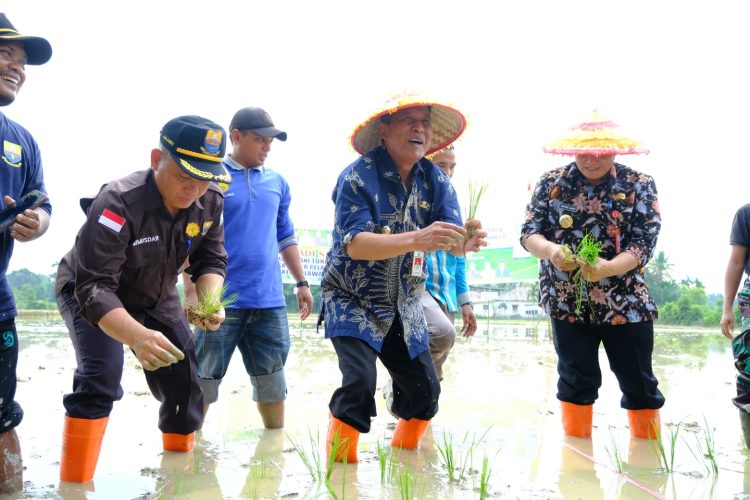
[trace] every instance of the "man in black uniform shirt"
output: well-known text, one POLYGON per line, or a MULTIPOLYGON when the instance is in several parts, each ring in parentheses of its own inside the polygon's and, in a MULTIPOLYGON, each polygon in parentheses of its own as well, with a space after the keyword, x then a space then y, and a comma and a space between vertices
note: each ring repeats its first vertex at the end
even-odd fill
MULTIPOLYGON (((160 402, 159 423, 165 450, 188 451, 193 449, 194 433, 202 419, 203 399, 198 382, 194 345, 175 285, 182 265, 189 256, 190 272, 199 294, 223 285, 226 268, 222 220, 223 196, 211 181, 231 182, 221 162, 225 154, 226 135, 221 126, 198 116, 181 116, 166 123, 160 134, 160 147, 151 151, 151 167, 105 185, 96 197, 80 200, 88 217, 78 234, 74 247, 61 261, 57 272, 56 289, 59 308, 75 348, 78 365, 74 375, 73 392, 64 396, 63 401, 66 411, 61 464, 61 481, 86 482, 93 478, 106 424, 114 402, 122 398, 121 380, 124 358, 122 344, 128 345, 142 365, 151 392, 160 402)), ((224 319, 223 310, 207 321, 193 320, 198 326, 215 330, 224 319)))

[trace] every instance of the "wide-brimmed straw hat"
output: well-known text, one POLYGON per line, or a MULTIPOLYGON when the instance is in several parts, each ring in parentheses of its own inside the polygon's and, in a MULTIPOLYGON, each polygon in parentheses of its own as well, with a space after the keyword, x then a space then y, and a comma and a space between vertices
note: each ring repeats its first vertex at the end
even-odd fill
POLYGON ((467 122, 465 116, 459 111, 450 105, 419 95, 400 95, 391 98, 372 115, 356 127, 351 136, 351 145, 359 154, 365 154, 373 150, 381 144, 381 139, 379 131, 380 118, 386 115, 391 115, 400 110, 415 107, 431 107, 430 117, 432 129, 432 138, 430 146, 426 151, 426 156, 442 149, 457 139, 465 130, 467 122))
POLYGON ((593 155, 597 156, 610 155, 641 154, 648 154, 649 150, 642 146, 641 142, 635 140, 623 134, 616 123, 610 120, 602 113, 598 111, 594 111, 588 120, 580 123, 571 128, 569 133, 563 137, 547 145, 543 148, 546 153, 565 155, 593 155))
POLYGON ((16 41, 22 44, 26 53, 28 65, 40 65, 45 63, 51 58, 52 50, 50 43, 46 39, 36 36, 23 35, 17 31, 4 13, 0 13, 0 40, 5 42, 16 41))

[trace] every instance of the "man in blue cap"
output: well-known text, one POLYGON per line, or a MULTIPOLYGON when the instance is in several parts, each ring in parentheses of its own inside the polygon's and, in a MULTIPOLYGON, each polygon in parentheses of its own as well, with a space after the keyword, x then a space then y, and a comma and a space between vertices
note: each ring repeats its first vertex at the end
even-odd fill
MULTIPOLYGON (((211 181, 230 182, 230 178, 221 163, 226 150, 226 133, 218 124, 197 116, 180 116, 165 123, 160 135, 160 147, 151 151, 151 167, 104 185, 96 197, 80 200, 88 218, 79 232, 73 248, 60 262, 55 286, 59 308, 75 347, 78 366, 74 375, 73 392, 64 396, 63 401, 66 411, 61 464, 61 481, 86 482, 93 478, 104 432, 114 402, 122 398, 123 344, 129 346, 143 367, 150 390, 160 402, 159 423, 165 451, 191 451, 194 443, 194 433, 203 418, 203 397, 198 381, 194 344, 176 287, 180 270, 189 257, 191 275, 200 296, 222 287, 226 270, 222 220, 223 194, 211 181)), ((215 330, 224 319, 223 308, 207 319, 191 318, 195 325, 215 330)))
MULTIPOLYGON (((14 222, 0 234, 0 330, 3 339, 0 343, 0 429, 0 493, 19 491, 22 487, 22 468, 20 447, 15 429, 23 419, 23 411, 15 399, 18 352, 18 338, 15 325, 16 307, 12 291, 6 277, 7 268, 13 251, 14 241, 24 242, 33 240, 44 234, 48 228, 51 206, 46 200, 40 207, 28 209, 17 215, 14 222)), ((0 192, 3 196, 4 208, 11 205, 22 196, 34 190, 45 193, 42 165, 39 148, 31 134, 22 126, 0 113, 0 141, 3 147, 0 182, 0 192)), ((5 15, 0 12, 0 106, 7 106, 13 103, 26 78, 25 65, 42 65, 50 59, 52 50, 48 41, 39 37, 22 35, 14 27, 5 15)))

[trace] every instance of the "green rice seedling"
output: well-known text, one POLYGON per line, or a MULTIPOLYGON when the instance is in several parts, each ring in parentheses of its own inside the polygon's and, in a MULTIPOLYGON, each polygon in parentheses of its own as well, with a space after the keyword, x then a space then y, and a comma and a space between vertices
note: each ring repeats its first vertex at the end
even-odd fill
POLYGON ((674 472, 675 451, 681 424, 681 422, 671 427, 669 433, 669 441, 667 449, 663 443, 661 430, 652 419, 652 424, 656 432, 656 439, 650 439, 649 441, 655 454, 659 460, 661 468, 665 472, 670 473, 674 472))
POLYGON ((199 302, 189 307, 190 314, 199 319, 205 321, 210 320, 212 316, 235 302, 238 297, 238 292, 225 297, 227 290, 227 285, 225 284, 220 287, 213 287, 204 292, 199 298, 199 302))
POLYGON ((453 436, 449 433, 443 433, 441 437, 443 442, 441 443, 440 438, 434 442, 437 448, 439 458, 448 473, 449 479, 451 482, 456 480, 455 474, 456 470, 456 456, 453 444, 453 436))
POLYGON ((575 292, 576 315, 580 315, 583 301, 587 296, 587 282, 582 273, 580 263, 584 263, 590 265, 594 265, 602 250, 602 244, 595 239, 591 233, 587 232, 579 243, 573 256, 580 265, 573 272, 571 279, 575 292))
POLYGON ((469 185, 469 202, 467 208, 467 220, 475 219, 479 204, 489 185, 489 182, 482 182, 476 183, 470 180, 469 185))
POLYGON ((481 469, 479 492, 480 500, 486 499, 488 494, 490 477, 492 472, 489 463, 489 458, 485 455, 483 459, 482 470, 481 469))
POLYGON ((704 414, 704 422, 705 426, 703 430, 703 435, 705 447, 705 451, 704 455, 708 461, 714 474, 717 474, 719 470, 718 465, 715 454, 715 440, 712 429, 708 425, 706 418, 704 414))
POLYGON ((250 469, 245 487, 242 491, 243 495, 248 495, 250 498, 255 499, 261 498, 260 489, 261 481, 268 477, 268 468, 266 463, 261 460, 253 460, 249 466, 250 469))
POLYGON ((387 466, 390 453, 390 449, 381 444, 381 443, 378 439, 377 446, 377 454, 380 471, 381 484, 385 484, 387 466))
POLYGON ((621 451, 618 445, 614 434, 611 426, 609 428, 610 444, 611 445, 605 446, 606 451, 609 456, 613 466, 617 472, 622 473, 624 470, 624 463, 621 451))
POLYGON ((454 445, 452 435, 443 433, 441 443, 440 439, 436 440, 435 444, 438 450, 439 459, 448 472, 449 477, 449 481, 460 481, 464 479, 469 470, 473 468, 473 456, 475 448, 481 443, 491 427, 490 427, 477 439, 476 434, 472 435, 471 441, 466 444, 469 436, 468 431, 461 442, 461 447, 463 451, 454 445))
POLYGON ((387 476, 386 481, 389 483, 396 477, 398 476, 400 464, 400 448, 396 448, 396 452, 392 449, 388 456, 387 476))
POLYGON ((327 458, 327 465, 325 478, 326 482, 330 481, 331 474, 332 474, 336 456, 342 451, 344 451, 343 456, 343 464, 347 463, 347 452, 349 444, 347 439, 342 439, 339 432, 335 432, 332 440, 329 454, 327 458))
POLYGON ((685 442, 688 447, 695 458, 705 466, 708 474, 718 474, 718 465, 715 454, 715 440, 713 434, 713 432, 708 425, 705 415, 704 416, 705 428, 702 429, 702 435, 696 436, 695 447, 697 451, 686 441, 685 442))
POLYGON ((400 495, 402 500, 411 500, 415 498, 416 488, 416 479, 415 477, 408 467, 404 467, 401 473, 398 477, 398 483, 400 495))
POLYGON ((322 481, 322 473, 319 449, 319 433, 314 437, 308 428, 308 433, 310 444, 310 452, 308 453, 304 446, 300 443, 295 442, 291 437, 287 435, 287 438, 292 445, 295 451, 300 458, 308 472, 311 476, 313 480, 322 481))
POLYGON ((346 478, 346 472, 347 468, 345 466, 341 468, 342 472, 341 483, 341 490, 340 495, 336 492, 332 481, 331 480, 331 475, 329 474, 325 482, 326 489, 332 497, 336 500, 342 500, 345 498, 346 478))

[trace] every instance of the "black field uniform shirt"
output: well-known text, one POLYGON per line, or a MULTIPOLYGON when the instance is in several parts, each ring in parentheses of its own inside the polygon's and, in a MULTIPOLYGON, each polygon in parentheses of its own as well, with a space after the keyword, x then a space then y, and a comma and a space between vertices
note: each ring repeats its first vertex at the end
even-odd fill
POLYGON ((155 182, 151 169, 134 173, 104 186, 96 197, 81 199, 81 206, 87 214, 87 219, 79 232, 73 249, 64 256, 58 268, 55 293, 60 294, 64 287, 73 287, 83 315, 92 325, 97 325, 101 317, 113 309, 123 307, 140 323, 147 315, 167 325, 173 325, 184 319, 176 283, 181 268, 189 255, 191 265, 188 271, 194 280, 204 274, 217 274, 225 277, 227 260, 224 244, 222 219, 223 194, 212 184, 204 195, 188 208, 180 210, 173 218, 165 207, 155 182))

